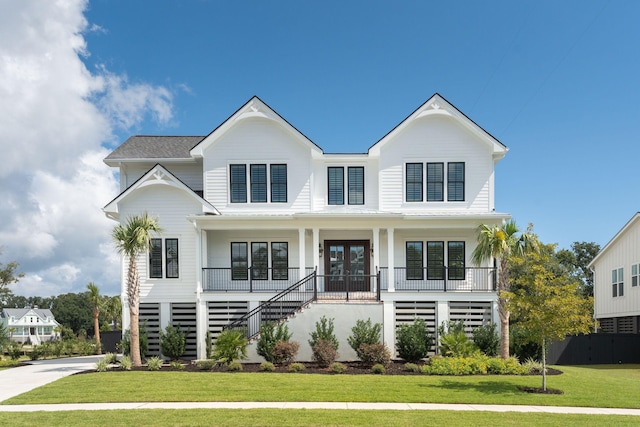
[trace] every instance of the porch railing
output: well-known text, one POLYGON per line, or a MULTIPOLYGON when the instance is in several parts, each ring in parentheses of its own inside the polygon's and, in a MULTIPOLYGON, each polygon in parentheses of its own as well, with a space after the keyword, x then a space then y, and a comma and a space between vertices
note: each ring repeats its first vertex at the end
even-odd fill
MULTIPOLYGON (((299 268, 278 268, 256 267, 249 267, 243 269, 221 268, 203 268, 203 291, 208 292, 275 292, 287 289, 301 280, 299 268)), ((305 274, 306 277, 313 272, 313 269, 307 268, 305 274)))
MULTIPOLYGON (((479 292, 491 292, 496 290, 496 267, 469 267, 461 268, 457 267, 419 268, 395 267, 394 285, 396 291, 422 291, 439 292, 456 291, 479 292)), ((384 267, 380 269, 381 275, 381 285, 383 290, 388 290, 390 280, 388 268, 384 267)))

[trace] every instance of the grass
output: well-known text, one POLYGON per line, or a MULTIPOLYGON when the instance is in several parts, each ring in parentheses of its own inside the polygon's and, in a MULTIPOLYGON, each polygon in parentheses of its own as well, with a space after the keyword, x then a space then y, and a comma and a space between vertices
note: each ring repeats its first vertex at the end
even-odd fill
POLYGON ((542 426, 555 425, 584 427, 609 425, 624 426, 638 425, 638 417, 626 416, 526 413, 510 413, 506 414, 474 411, 439 411, 337 410, 297 410, 263 409, 240 410, 220 409, 169 410, 152 409, 146 410, 44 412, 24 413, 0 413, 0 423, 14 427, 40 425, 86 426, 89 419, 92 426, 108 425, 113 426, 147 425, 160 426, 244 426, 251 425, 288 427, 293 426, 422 426, 463 426, 542 426))
POLYGON ((327 375, 272 373, 149 372, 145 371, 83 374, 68 377, 3 402, 8 404, 123 402, 202 401, 306 401, 442 403, 510 404, 562 406, 592 406, 626 408, 640 408, 640 365, 597 365, 599 366, 561 367, 565 374, 548 377, 548 387, 564 390, 564 395, 543 395, 520 392, 516 386, 541 386, 540 376, 490 376, 444 377, 419 375, 405 376, 361 375, 327 375))

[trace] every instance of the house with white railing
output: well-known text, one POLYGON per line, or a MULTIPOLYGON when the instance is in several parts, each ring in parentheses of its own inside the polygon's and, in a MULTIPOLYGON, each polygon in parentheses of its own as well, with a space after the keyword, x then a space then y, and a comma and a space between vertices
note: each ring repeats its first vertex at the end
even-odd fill
POLYGON ((59 333, 58 329, 60 326, 49 309, 41 309, 37 307, 26 307, 24 308, 4 308, 0 314, 0 320, 8 331, 11 341, 36 345, 40 345, 42 342, 51 341, 59 337, 59 333))
MULTIPOLYGON (((103 208, 107 216, 120 223, 145 211, 157 218, 164 233, 152 239, 150 252, 138 260, 141 279, 141 317, 149 334, 151 352, 159 353, 158 331, 170 323, 189 330, 187 357, 204 358, 207 331, 214 336, 234 322, 243 326, 250 336, 258 332, 261 322, 286 318, 294 339, 301 344, 299 360, 311 359, 307 341, 316 321, 323 315, 335 319, 342 360, 355 358, 345 340, 358 319, 382 323, 384 343, 394 349, 396 327, 417 317, 424 318, 435 335, 437 326, 447 320, 463 320, 468 329, 497 319, 496 271, 493 262, 480 266, 471 265, 471 254, 476 245, 476 228, 481 224, 498 224, 510 216, 495 211, 495 165, 508 152, 506 146, 436 93, 363 153, 327 153, 258 97, 252 98, 205 136, 132 136, 104 159, 119 172, 121 193, 103 208)), ((122 260, 123 327, 128 328, 126 288, 127 259, 122 260)))

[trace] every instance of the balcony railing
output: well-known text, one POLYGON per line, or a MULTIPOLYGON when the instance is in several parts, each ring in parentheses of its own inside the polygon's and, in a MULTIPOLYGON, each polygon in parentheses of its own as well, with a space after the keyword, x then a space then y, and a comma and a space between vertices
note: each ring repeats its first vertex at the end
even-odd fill
MULTIPOLYGON (((297 283, 302 279, 298 268, 278 268, 256 267, 251 267, 242 269, 222 268, 203 268, 203 291, 208 292, 276 292, 284 290, 297 283)), ((304 276, 307 276, 314 271, 312 268, 307 268, 304 276)))
MULTIPOLYGON (((491 292, 496 290, 496 267, 475 267, 455 268, 451 267, 433 268, 417 268, 397 267, 394 269, 395 275, 395 290, 399 292, 410 291, 444 292, 451 291, 482 292, 491 292)), ((389 269, 383 266, 380 270, 381 276, 381 285, 383 290, 389 290, 389 269)))

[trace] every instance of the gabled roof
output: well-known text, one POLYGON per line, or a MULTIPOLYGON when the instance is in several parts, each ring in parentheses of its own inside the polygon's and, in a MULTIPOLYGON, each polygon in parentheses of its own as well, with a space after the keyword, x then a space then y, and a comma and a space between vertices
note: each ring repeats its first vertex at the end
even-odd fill
POLYGON ((4 308, 1 314, 2 317, 8 318, 12 316, 17 319, 21 319, 30 312, 34 312, 37 316, 43 319, 48 318, 55 318, 54 317, 50 309, 44 309, 25 307, 27 308, 4 308))
POLYGON ((598 259, 609 249, 624 235, 627 230, 633 226, 636 222, 640 221, 640 212, 637 212, 608 243, 602 248, 594 258, 588 265, 587 268, 592 268, 595 264, 598 259))
POLYGON ((190 150, 205 138, 204 136, 161 136, 137 135, 129 138, 106 157, 103 161, 110 166, 116 166, 120 162, 146 160, 144 161, 165 160, 169 159, 180 160, 191 160, 190 150))
POLYGON ((270 120, 280 125, 302 143, 308 146, 311 150, 320 154, 322 153, 322 149, 259 98, 254 96, 242 106, 194 147, 190 153, 192 157, 202 157, 205 150, 221 136, 244 119, 259 117, 270 120))
POLYGON ((502 158, 509 149, 497 139, 490 134, 459 110, 452 104, 439 94, 436 93, 377 142, 369 148, 369 154, 375 155, 379 155, 381 147, 407 127, 410 123, 419 118, 434 115, 446 116, 452 118, 467 129, 481 140, 492 146, 493 154, 494 158, 502 158))
POLYGON ((110 218, 119 218, 118 204, 124 200, 137 190, 144 187, 152 185, 167 185, 182 190, 195 200, 202 205, 203 213, 219 215, 220 213, 216 208, 195 192, 160 164, 156 164, 139 179, 105 206, 103 210, 110 218))

